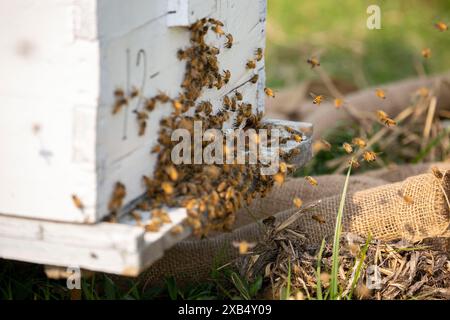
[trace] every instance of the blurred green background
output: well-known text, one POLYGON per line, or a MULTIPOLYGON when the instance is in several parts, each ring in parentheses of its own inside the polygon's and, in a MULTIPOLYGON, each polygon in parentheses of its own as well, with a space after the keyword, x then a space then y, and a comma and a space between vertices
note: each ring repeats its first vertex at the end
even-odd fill
POLYGON ((361 88, 417 75, 423 60, 421 50, 427 46, 432 50, 431 58, 425 62, 424 67, 427 73, 439 73, 450 69, 450 31, 440 32, 433 25, 438 21, 450 22, 450 0, 392 0, 388 1, 342 0, 337 1, 327 0, 268 0, 268 13, 266 63, 268 85, 277 88, 318 77, 305 61, 312 55, 319 55, 322 66, 333 78, 347 81, 361 88), (365 26, 369 15, 365 12, 370 4, 378 4, 381 9, 381 30, 370 30, 365 26))

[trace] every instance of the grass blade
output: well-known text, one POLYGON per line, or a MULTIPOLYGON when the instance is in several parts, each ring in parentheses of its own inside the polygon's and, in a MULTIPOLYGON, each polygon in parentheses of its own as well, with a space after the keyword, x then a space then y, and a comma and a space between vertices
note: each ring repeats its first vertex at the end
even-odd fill
POLYGON ((367 251, 372 240, 370 233, 369 236, 366 241, 365 245, 361 251, 360 259, 358 260, 358 264, 356 269, 354 278, 351 287, 349 294, 347 298, 350 300, 352 299, 352 295, 356 287, 357 283, 359 280, 361 273, 362 267, 366 257, 367 251))
POLYGON ((342 229, 342 220, 345 203, 348 186, 350 176, 352 167, 350 164, 349 166, 344 186, 341 197, 338 213, 336 219, 336 223, 334 235, 333 246, 332 261, 332 265, 330 285, 330 299, 334 300, 339 298, 338 287, 338 281, 339 259, 339 247, 342 229))
POLYGON ((317 263, 316 275, 317 281, 316 286, 317 300, 323 300, 323 297, 321 285, 321 277, 320 279, 321 271, 321 263, 324 247, 325 249, 325 237, 322 241, 322 243, 318 254, 317 263))

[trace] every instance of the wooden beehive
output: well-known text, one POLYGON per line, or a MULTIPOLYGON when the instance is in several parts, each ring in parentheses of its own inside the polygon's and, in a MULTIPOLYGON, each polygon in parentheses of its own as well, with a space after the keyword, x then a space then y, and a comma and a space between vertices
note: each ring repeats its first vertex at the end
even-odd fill
MULTIPOLYGON (((17 0, 0 2, 0 104, 0 128, 2 157, 0 175, 0 257, 59 266, 72 266, 126 275, 136 275, 147 266, 162 256, 165 250, 188 235, 189 229, 175 236, 168 231, 185 219, 186 209, 174 208, 168 212, 173 222, 156 233, 147 233, 125 214, 116 225, 100 221, 109 214, 108 205, 115 184, 119 181, 126 186, 125 209, 146 191, 141 179, 143 175, 151 176, 157 159, 150 151, 157 142, 160 119, 170 116, 171 105, 164 105, 150 114, 145 135, 139 137, 134 111, 142 108, 143 98, 135 99, 118 113, 113 115, 114 92, 118 87, 129 93, 135 87, 148 98, 161 91, 172 97, 179 93, 185 70, 185 63, 177 59, 177 51, 189 45, 188 26, 202 18, 214 18, 223 22, 225 31, 234 37, 234 47, 225 51, 223 39, 212 36, 207 40, 220 49, 220 68, 231 71, 232 76, 228 84, 219 90, 205 90, 200 99, 210 101, 217 111, 224 96, 238 87, 246 101, 260 111, 264 109, 264 59, 252 70, 245 68, 246 61, 253 57, 257 48, 265 48, 266 0, 47 0, 43 1, 17 0), (73 203, 73 194, 83 202, 84 210, 79 210, 73 203), (255 74, 260 76, 257 85, 248 82, 255 74)), ((303 150, 297 164, 305 163, 310 157, 310 136, 300 145, 303 150)), ((150 212, 141 212, 144 221, 150 217, 150 212)))

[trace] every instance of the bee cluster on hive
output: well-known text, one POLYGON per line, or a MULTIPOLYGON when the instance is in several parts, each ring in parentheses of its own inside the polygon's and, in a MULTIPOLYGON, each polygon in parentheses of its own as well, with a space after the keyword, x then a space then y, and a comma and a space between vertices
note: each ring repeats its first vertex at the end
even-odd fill
MULTIPOLYGON (((298 155, 299 149, 294 149, 290 152, 279 152, 281 161, 278 172, 273 175, 261 175, 262 164, 239 164, 235 162, 231 164, 173 164, 171 160, 171 149, 178 143, 171 140, 171 133, 177 129, 185 129, 192 133, 194 129, 194 121, 202 121, 202 134, 209 129, 223 130, 224 124, 230 121, 235 129, 267 129, 270 138, 271 125, 263 122, 263 112, 254 112, 252 104, 246 103, 243 95, 237 87, 224 96, 220 110, 216 113, 211 102, 199 100, 203 90, 220 90, 232 77, 230 70, 221 70, 218 58, 221 50, 208 44, 206 40, 207 35, 211 32, 224 39, 224 50, 233 48, 233 36, 225 32, 223 23, 213 18, 204 18, 189 26, 191 46, 178 50, 177 55, 180 61, 186 61, 186 70, 180 93, 174 99, 162 92, 150 98, 145 98, 144 109, 136 113, 140 136, 145 133, 146 123, 150 113, 161 104, 171 103, 173 110, 171 114, 160 121, 158 143, 150 151, 159 155, 153 177, 143 176, 143 181, 146 187, 146 196, 135 208, 147 211, 152 209, 152 219, 145 227, 146 231, 157 232, 162 224, 169 222, 163 208, 172 207, 186 207, 188 216, 186 222, 198 236, 212 231, 231 230, 235 220, 235 212, 243 206, 249 204, 258 196, 264 197, 274 185, 283 183, 287 174, 294 169, 288 163, 289 159, 298 155)), ((122 89, 116 89, 113 113, 126 106, 129 100, 139 97, 141 93, 134 90, 127 96, 122 89)), ((279 144, 284 145, 290 140, 297 142, 302 142, 302 133, 287 126, 279 144)), ((252 70, 257 68, 257 63, 263 59, 263 50, 255 47, 254 56, 243 62, 243 67, 252 70)), ((125 188, 119 181, 120 192, 114 191, 111 203, 116 206, 110 206, 112 221, 119 208, 117 204, 121 203, 118 193, 123 198, 125 188)), ((258 73, 251 75, 247 82, 255 85, 258 81, 258 73)), ((273 89, 265 88, 265 92, 269 97, 274 97, 273 89)), ((225 153, 230 152, 224 144, 225 153)), ((132 213, 138 223, 139 217, 132 213)), ((178 227, 173 233, 181 232, 178 227)))

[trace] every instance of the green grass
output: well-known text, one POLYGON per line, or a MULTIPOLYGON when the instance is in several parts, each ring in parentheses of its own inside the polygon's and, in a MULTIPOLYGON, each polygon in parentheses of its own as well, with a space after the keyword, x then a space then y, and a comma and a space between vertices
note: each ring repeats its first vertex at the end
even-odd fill
POLYGON ((362 87, 389 82, 417 75, 414 65, 416 61, 422 61, 421 50, 427 46, 432 50, 432 55, 425 67, 427 72, 438 73, 450 69, 450 60, 447 56, 450 48, 449 32, 439 32, 432 26, 437 20, 450 21, 450 2, 445 0, 422 1, 418 0, 379 1, 349 0, 334 1, 324 0, 307 1, 289 0, 268 0, 269 12, 267 34, 266 66, 269 86, 280 87, 318 77, 306 64, 306 59, 311 55, 320 53, 321 65, 332 77, 344 80, 362 87), (381 30, 370 30, 366 28, 367 10, 368 4, 378 4, 381 9, 381 30))

